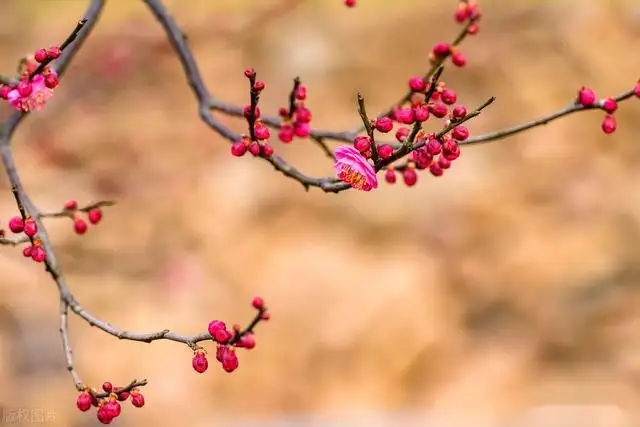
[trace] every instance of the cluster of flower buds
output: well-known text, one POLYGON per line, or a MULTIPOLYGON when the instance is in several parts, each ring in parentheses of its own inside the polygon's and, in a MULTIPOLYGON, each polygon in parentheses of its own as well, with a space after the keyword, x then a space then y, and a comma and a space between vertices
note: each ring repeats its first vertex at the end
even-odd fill
MULTIPOLYGON (((462 124, 455 126, 455 122, 460 122, 468 115, 467 108, 463 105, 457 105, 457 93, 442 82, 432 86, 436 82, 426 81, 421 77, 415 76, 409 79, 408 84, 411 94, 409 105, 395 108, 389 116, 379 117, 371 122, 373 131, 384 134, 391 133, 396 125, 395 136, 400 145, 396 148, 389 144, 376 145, 377 157, 383 161, 391 159, 398 151, 410 146, 411 154, 406 164, 396 169, 393 165, 387 166, 384 177, 390 185, 397 182, 396 172, 401 171, 404 183, 408 186, 416 185, 418 177, 417 171, 427 169, 434 176, 442 176, 445 170, 451 167, 451 163, 461 155, 459 143, 469 138, 469 130, 462 124), (450 129, 439 137, 436 133, 428 133, 421 128, 431 117, 443 120, 443 128, 450 129), (411 142, 407 140, 417 125, 418 129, 411 142)), ((372 157, 372 149, 374 142, 370 135, 359 135, 354 138, 353 147, 340 147, 333 153, 336 157, 336 172, 339 179, 350 184, 354 188, 366 191, 377 188, 377 180, 374 167, 369 161, 372 157)))
POLYGON ((290 95, 290 107, 283 107, 279 109, 279 114, 283 121, 282 125, 278 133, 278 139, 284 143, 291 143, 295 137, 300 138, 305 138, 309 136, 311 131, 310 123, 312 118, 312 113, 305 105, 305 101, 307 97, 307 90, 306 86, 300 83, 299 78, 294 81, 294 87, 290 95))
MULTIPOLYGON (((591 89, 583 86, 579 89, 576 101, 576 104, 586 107, 593 107, 597 106, 606 113, 601 124, 602 131, 606 134, 613 134, 617 128, 617 122, 614 115, 618 108, 618 102, 613 98, 609 97, 598 101, 595 92, 591 89)), ((636 90, 640 91, 640 83, 636 86, 636 90)))
MULTIPOLYGON (((236 348, 243 348, 247 350, 253 349, 256 344, 255 337, 251 329, 243 332, 239 325, 234 325, 231 331, 228 329, 225 323, 219 320, 212 320, 208 326, 208 331, 213 341, 217 344, 216 349, 216 359, 221 365, 224 371, 230 373, 236 370, 239 365, 239 361, 235 351, 236 348)), ((192 366, 195 371, 199 373, 203 373, 207 371, 209 364, 206 356, 206 352, 203 348, 199 348, 194 351, 192 362, 192 366)), ((259 321, 264 321, 270 318, 263 299, 259 297, 255 297, 252 302, 252 305, 258 312, 254 325, 259 321)))
MULTIPOLYGON (((461 0, 459 4, 454 16, 456 22, 465 26, 465 33, 462 35, 473 35, 477 34, 479 29, 478 22, 482 15, 480 7, 475 0, 461 0)), ((459 37, 456 42, 452 44, 444 42, 439 42, 434 45, 430 53, 430 60, 432 64, 439 64, 449 57, 454 65, 458 67, 462 67, 466 65, 467 61, 465 56, 459 51, 458 44, 464 37, 459 37)))
POLYGON ((57 59, 61 54, 60 48, 54 46, 47 49, 39 49, 33 54, 23 60, 22 68, 18 82, 12 85, 0 85, 0 98, 8 101, 11 106, 17 110, 26 112, 34 110, 40 110, 53 95, 53 90, 59 85, 58 74, 48 64, 53 60, 57 59))
POLYGON ((11 232, 15 234, 23 234, 28 238, 30 243, 24 247, 22 252, 24 257, 29 258, 36 262, 40 263, 46 261, 46 252, 38 235, 38 227, 36 222, 32 217, 28 216, 24 218, 20 216, 16 216, 11 218, 8 225, 11 232))
POLYGON ((86 211, 86 212, 78 210, 78 203, 74 200, 70 200, 64 203, 64 211, 73 221, 74 230, 77 234, 81 235, 85 234, 88 229, 88 225, 83 217, 83 213, 85 213, 90 224, 97 225, 101 221, 103 213, 99 207, 94 207, 86 211))
POLYGON ((87 388, 78 395, 76 403, 77 408, 84 413, 92 407, 97 408, 96 415, 100 423, 105 424, 109 424, 121 414, 122 408, 121 403, 129 399, 134 407, 140 408, 144 406, 145 402, 144 396, 137 387, 127 391, 125 387, 115 387, 109 382, 105 382, 102 386, 103 392, 99 393, 95 390, 87 388))
MULTIPOLYGON (((27 215, 23 218, 22 216, 15 216, 10 219, 8 225, 9 230, 14 234, 18 235, 22 234, 28 238, 17 241, 10 241, 14 244, 19 243, 23 243, 28 239, 28 245, 23 248, 22 252, 25 258, 30 258, 36 262, 40 263, 45 261, 47 254, 42 241, 38 235, 38 227, 37 223, 33 217, 27 215)), ((64 209, 60 212, 45 214, 39 214, 41 218, 46 217, 67 217, 73 220, 74 231, 80 235, 85 234, 88 228, 88 224, 83 217, 85 214, 89 223, 95 225, 99 223, 102 219, 103 214, 100 206, 112 204, 109 202, 100 202, 94 205, 84 208, 79 209, 76 201, 71 200, 64 203, 64 209)), ((0 238, 4 238, 4 230, 0 230, 0 238)))
POLYGON ((268 141, 271 136, 269 128, 261 121, 260 117, 261 113, 258 104, 259 96, 266 86, 264 82, 256 79, 256 73, 252 68, 248 68, 244 72, 245 77, 249 80, 251 87, 251 100, 250 104, 244 107, 244 115, 247 120, 250 130, 250 134, 241 136, 243 137, 231 146, 231 154, 237 157, 243 156, 248 152, 255 156, 271 157, 275 151, 268 141))
MULTIPOLYGON (((243 156, 248 152, 254 156, 271 157, 275 151, 268 141, 271 137, 271 130, 261 121, 261 112, 258 106, 259 96, 266 86, 264 82, 256 79, 255 71, 251 68, 244 71, 244 75, 249 79, 251 86, 251 103, 244 106, 243 114, 247 121, 250 128, 249 135, 245 135, 231 146, 231 154, 237 157, 243 156)), ((289 106, 280 108, 279 115, 283 120, 277 135, 280 141, 287 144, 292 142, 296 138, 307 138, 311 132, 310 124, 312 119, 312 112, 304 105, 307 98, 307 87, 300 83, 299 79, 295 79, 293 88, 289 97, 289 106)))

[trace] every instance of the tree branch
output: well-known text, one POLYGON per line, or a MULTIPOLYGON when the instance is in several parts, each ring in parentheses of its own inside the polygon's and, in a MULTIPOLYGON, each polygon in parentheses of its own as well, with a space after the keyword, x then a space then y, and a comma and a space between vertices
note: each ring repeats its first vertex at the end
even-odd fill
MULTIPOLYGON (((598 109, 603 110, 605 100, 601 99, 591 106, 585 106, 575 103, 573 103, 565 108, 549 114, 540 118, 518 125, 488 133, 471 137, 465 141, 460 143, 466 145, 483 143, 502 139, 533 128, 547 124, 553 121, 568 115, 582 111, 593 110, 598 109)), ((614 98, 618 103, 634 97, 634 90, 631 89, 620 94, 614 98)))

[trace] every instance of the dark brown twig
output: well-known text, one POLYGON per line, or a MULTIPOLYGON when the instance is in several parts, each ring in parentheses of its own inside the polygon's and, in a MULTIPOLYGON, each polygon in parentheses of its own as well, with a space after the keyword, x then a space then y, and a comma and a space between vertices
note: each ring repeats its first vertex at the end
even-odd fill
MULTIPOLYGON (((88 21, 87 18, 82 18, 84 19, 79 20, 75 28, 63 42, 59 47, 63 53, 69 45, 75 41, 79 34, 82 29, 88 21)), ((54 59, 48 57, 46 60, 39 64, 37 68, 29 75, 29 79, 31 79, 42 72, 54 59)))
POLYGON ((289 95, 289 102, 287 118, 290 119, 292 118, 295 112, 296 106, 296 94, 301 84, 301 81, 299 77, 295 77, 294 80, 293 87, 289 95))
POLYGON ((371 143, 371 158, 375 166, 379 161, 379 160, 375 138, 374 128, 371 121, 367 115, 364 97, 359 93, 357 95, 358 112, 363 123, 363 125, 371 143))

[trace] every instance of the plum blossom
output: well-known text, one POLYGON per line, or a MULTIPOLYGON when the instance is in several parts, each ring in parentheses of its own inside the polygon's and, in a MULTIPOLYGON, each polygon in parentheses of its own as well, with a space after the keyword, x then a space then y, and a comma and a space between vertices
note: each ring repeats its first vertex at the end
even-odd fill
POLYGON ((336 148, 334 152, 336 160, 335 168, 338 178, 344 182, 350 184, 352 188, 363 191, 369 191, 378 187, 375 170, 365 157, 362 156, 358 150, 351 146, 341 146, 336 148))
MULTIPOLYGON (((11 106, 17 110, 26 112, 31 111, 36 111, 42 109, 46 103, 53 95, 53 89, 49 88, 45 82, 45 76, 38 74, 32 78, 30 82, 23 81, 22 84, 8 92, 7 99, 11 106)), ((48 79, 57 79, 57 75, 54 70, 49 70, 48 79)))

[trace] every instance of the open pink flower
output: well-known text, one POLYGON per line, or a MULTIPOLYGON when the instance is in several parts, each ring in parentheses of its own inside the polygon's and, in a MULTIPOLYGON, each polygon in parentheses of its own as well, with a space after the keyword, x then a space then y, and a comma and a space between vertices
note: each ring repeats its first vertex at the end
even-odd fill
MULTIPOLYGON (((21 94, 17 87, 8 92, 7 98, 8 102, 17 110, 26 112, 31 111, 40 110, 53 95, 53 90, 48 87, 45 83, 45 77, 41 74, 34 76, 30 83, 31 90, 27 93, 21 94)), ((55 71, 51 70, 50 73, 55 75, 55 71)))
POLYGON ((336 159, 335 167, 338 178, 344 182, 350 184, 353 188, 364 191, 369 191, 378 187, 376 174, 373 167, 366 158, 362 156, 358 150, 351 146, 341 146, 336 148, 334 152, 336 159))

